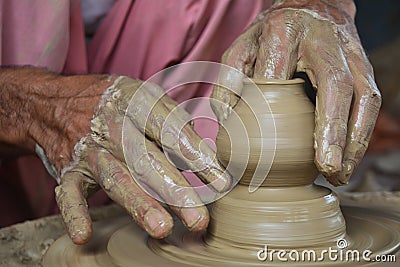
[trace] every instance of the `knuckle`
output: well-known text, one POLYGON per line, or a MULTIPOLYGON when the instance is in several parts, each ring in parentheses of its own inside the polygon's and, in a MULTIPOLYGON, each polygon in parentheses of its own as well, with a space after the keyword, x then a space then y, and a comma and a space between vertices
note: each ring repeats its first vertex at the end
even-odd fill
POLYGON ((163 148, 167 148, 168 149, 173 150, 178 148, 179 141, 182 136, 181 134, 184 127, 185 126, 179 127, 176 125, 166 125, 162 130, 162 138, 161 140, 163 148))
POLYGON ((368 147, 371 137, 373 131, 373 127, 374 123, 372 121, 367 123, 368 125, 366 128, 361 131, 359 130, 357 131, 353 130, 351 134, 349 136, 347 140, 346 150, 346 154, 352 155, 354 157, 360 160, 361 160, 364 154, 368 147))
POLYGON ((133 165, 134 172, 140 177, 146 176, 149 172, 151 172, 156 164, 156 160, 155 157, 152 152, 146 151, 143 152, 143 153, 138 156, 133 165))
POLYGON ((330 118, 326 116, 322 116, 321 120, 317 119, 316 124, 316 135, 321 137, 325 139, 330 145, 333 144, 343 145, 345 141, 347 133, 348 127, 348 121, 344 118, 340 117, 334 118, 330 118))
POLYGON ((100 180, 101 181, 99 181, 103 189, 107 192, 111 191, 112 189, 116 183, 121 183, 120 178, 120 172, 116 171, 112 171, 109 175, 101 175, 100 180))
POLYGON ((160 98, 167 94, 166 93, 162 88, 161 86, 155 83, 147 81, 146 83, 142 85, 143 88, 150 93, 156 97, 160 98))
POLYGON ((328 127, 327 125, 327 129, 332 132, 337 133, 340 135, 345 135, 347 131, 348 126, 347 123, 348 123, 347 119, 341 117, 339 118, 334 118, 330 120, 330 123, 328 127))
POLYGON ((355 138, 352 150, 353 158, 356 158, 358 161, 361 160, 368 146, 369 140, 367 137, 363 136, 359 136, 355 138))
MULTIPOLYGON (((150 114, 150 115, 147 119, 146 125, 146 129, 145 129, 147 134, 151 134, 157 138, 155 139, 159 139, 160 137, 160 131, 163 127, 165 123, 165 116, 161 114, 150 114)), ((172 118, 173 117, 174 117, 172 113, 171 115, 171 120, 176 118, 172 118)))
POLYGON ((281 21, 285 21, 289 18, 293 17, 294 14, 296 16, 303 15, 304 12, 299 12, 299 10, 295 11, 293 11, 289 9, 276 9, 274 10, 268 14, 267 19, 264 19, 263 22, 281 21))
POLYGON ((382 98, 380 93, 378 90, 370 89, 366 94, 361 97, 360 104, 361 105, 365 107, 370 111, 372 111, 372 113, 377 114, 381 106, 382 102, 382 98))
POLYGON ((380 107, 382 103, 382 97, 380 92, 378 91, 380 90, 372 90, 369 94, 370 101, 372 105, 376 106, 377 108, 381 108, 380 107))
POLYGON ((117 171, 113 173, 112 173, 111 177, 116 185, 120 187, 126 187, 130 180, 130 175, 126 173, 123 171, 117 171))
POLYGON ((323 70, 331 80, 334 80, 338 82, 342 83, 346 85, 350 85, 351 87, 347 86, 343 87, 346 89, 346 88, 350 88, 353 86, 354 81, 352 76, 350 72, 346 67, 326 65, 323 70))

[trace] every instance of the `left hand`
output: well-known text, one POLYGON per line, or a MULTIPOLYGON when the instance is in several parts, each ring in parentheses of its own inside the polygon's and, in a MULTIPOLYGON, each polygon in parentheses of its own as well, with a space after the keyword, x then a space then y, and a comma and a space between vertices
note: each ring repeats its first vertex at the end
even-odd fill
MULTIPOLYGON (((222 62, 239 70, 249 77, 261 78, 290 79, 295 72, 306 72, 317 92, 317 99, 315 117, 315 163, 320 172, 334 185, 342 185, 347 183, 350 176, 362 158, 367 148, 381 104, 381 96, 374 80, 373 71, 360 42, 354 22, 355 12, 354 2, 347 0, 339 1, 303 0, 278 1, 269 9, 260 14, 246 32, 241 35, 223 55, 222 62)), ((225 120, 240 97, 222 87, 215 87, 211 97, 217 100, 211 103, 214 111, 220 121, 225 120)), ((228 81, 240 96, 242 81, 232 73, 224 73, 220 79, 228 81)))
POLYGON ((56 187, 56 199, 69 236, 75 244, 83 244, 88 242, 92 234, 92 224, 89 214, 86 199, 90 194, 102 188, 110 198, 123 207, 136 223, 155 238, 163 238, 172 232, 174 221, 170 213, 160 202, 168 204, 170 210, 178 216, 186 227, 192 231, 203 231, 209 223, 209 213, 201 197, 172 161, 178 162, 181 167, 196 174, 215 193, 229 191, 233 180, 216 159, 215 153, 194 130, 191 116, 166 94, 162 88, 154 84, 121 76, 97 75, 81 75, 63 76, 43 69, 26 66, 24 67, 5 67, 0 70, 0 87, 3 91, 0 100, 0 146, 5 145, 15 149, 19 153, 37 153, 50 173, 59 181, 60 185, 56 187), (169 159, 163 152, 169 153, 169 159))

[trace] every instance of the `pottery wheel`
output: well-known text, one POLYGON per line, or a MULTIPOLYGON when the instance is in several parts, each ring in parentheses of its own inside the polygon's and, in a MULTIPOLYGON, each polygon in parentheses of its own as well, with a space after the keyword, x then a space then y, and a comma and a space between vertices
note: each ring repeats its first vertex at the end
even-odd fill
MULTIPOLYGON (((280 262, 258 261, 256 250, 252 256, 254 261, 245 262, 235 259, 235 251, 240 253, 240 249, 231 247, 217 248, 205 243, 205 234, 193 234, 189 232, 177 220, 173 235, 163 240, 156 240, 151 238, 127 217, 123 217, 116 220, 106 220, 94 223, 94 237, 87 245, 81 246, 74 245, 66 235, 57 240, 49 249, 44 258, 43 262, 45 267, 52 266, 90 266, 94 267, 111 266, 226 266, 273 266, 284 263, 280 262), (227 255, 227 251, 231 250, 231 257, 225 257, 217 253, 219 249, 226 250, 222 255, 227 255)), ((368 249, 373 252, 371 259, 374 255, 393 254, 399 254, 400 246, 400 217, 378 210, 356 207, 341 207, 346 221, 348 237, 345 238, 349 243, 347 249, 362 251, 368 249)), ((323 262, 330 266, 362 265, 362 262, 338 262, 323 262)), ((321 262, 304 262, 303 265, 321 265, 321 262)), ((259 244, 261 250, 265 244, 259 244)), ((296 265, 302 265, 298 261, 296 265)))
POLYGON ((332 191, 314 184, 318 172, 314 163, 313 135, 315 110, 304 92, 304 81, 296 79, 288 81, 276 80, 261 80, 245 81, 241 99, 234 109, 237 116, 231 115, 220 128, 216 141, 218 159, 239 183, 226 195, 215 202, 210 213, 211 220, 207 232, 194 234, 186 230, 179 220, 175 220, 175 228, 171 236, 162 240, 153 239, 126 217, 116 221, 112 220, 94 223, 94 236, 86 246, 75 246, 66 235, 57 241, 50 247, 44 259, 44 267, 63 266, 83 266, 87 267, 112 266, 164 266, 273 266, 289 264, 310 266, 357 266, 369 264, 362 257, 367 250, 367 258, 374 259, 376 255, 392 255, 400 252, 400 216, 383 210, 357 207, 344 207, 340 210, 338 198, 332 191), (296 254, 303 255, 305 250, 317 257, 298 258, 296 254), (359 253, 361 261, 351 255, 349 261, 346 252, 359 253), (269 100, 270 114, 266 113, 265 105, 265 99, 269 100), (244 135, 239 134, 238 127, 243 122, 244 135), (287 262, 282 261, 282 255, 279 251, 293 256, 283 257, 287 262), (272 258, 264 257, 266 252, 271 256, 272 250, 276 251, 272 258), (262 155, 270 155, 271 165, 262 155), (260 91, 254 90, 254 81, 260 91), (270 131, 273 124, 276 131, 270 131), (337 251, 326 255, 328 251, 337 251))

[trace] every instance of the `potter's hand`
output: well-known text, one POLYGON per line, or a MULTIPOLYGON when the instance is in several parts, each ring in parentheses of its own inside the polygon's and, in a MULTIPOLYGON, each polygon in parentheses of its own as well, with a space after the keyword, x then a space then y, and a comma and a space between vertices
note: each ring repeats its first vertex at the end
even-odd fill
MULTIPOLYGON (((375 83, 372 68, 361 45, 354 23, 355 9, 354 3, 349 0, 338 1, 304 0, 289 0, 285 1, 277 1, 272 7, 261 14, 245 33, 241 35, 225 53, 221 62, 240 70, 249 77, 262 78, 290 79, 295 72, 306 72, 317 91, 317 99, 315 116, 316 120, 315 135, 315 162, 320 172, 334 185, 346 184, 350 176, 366 151, 381 103, 380 93, 375 83)), ((224 120, 230 113, 231 108, 238 102, 238 96, 220 87, 216 87, 211 96, 219 101, 212 102, 213 109, 220 120, 224 120)), ((242 82, 231 73, 225 73, 220 78, 229 84, 240 95, 242 82)))
POLYGON ((142 82, 125 77, 91 75, 62 77, 42 70, 23 68, 2 75, 3 80, 11 80, 15 78, 30 86, 25 95, 21 90, 11 93, 15 95, 13 99, 21 99, 21 103, 16 103, 30 110, 30 114, 21 115, 20 121, 30 125, 25 137, 19 133, 13 140, 1 140, 17 144, 36 143, 36 151, 46 164, 60 179, 60 184, 56 189, 56 199, 69 234, 73 241, 78 244, 86 243, 91 235, 91 223, 85 198, 100 186, 112 199, 126 209, 133 219, 153 237, 162 238, 171 232, 173 225, 172 217, 160 203, 143 191, 136 181, 143 183, 157 193, 165 202, 177 204, 170 207, 190 230, 197 231, 206 228, 210 219, 205 206, 185 207, 194 203, 201 203, 198 196, 181 173, 170 162, 155 143, 180 159, 205 182, 213 182, 214 190, 221 191, 230 186, 230 178, 223 173, 223 169, 214 158, 214 152, 204 143, 187 122, 189 114, 178 108, 175 112, 171 112, 176 103, 166 95, 162 89, 149 83, 144 90, 138 90, 142 82), (135 93, 134 101, 125 121, 124 116, 130 100, 135 93), (120 137, 124 122, 125 138, 120 137), (131 165, 124 159, 123 144, 127 157, 131 165), (42 78, 34 85, 29 78, 33 79, 42 78), (131 167, 130 173, 126 165, 131 167))

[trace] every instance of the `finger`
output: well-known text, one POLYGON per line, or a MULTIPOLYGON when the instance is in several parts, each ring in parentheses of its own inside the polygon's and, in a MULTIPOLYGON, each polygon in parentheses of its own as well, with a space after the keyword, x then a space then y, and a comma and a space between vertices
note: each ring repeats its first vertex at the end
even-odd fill
POLYGON ((257 58, 255 65, 254 76, 256 78, 279 79, 290 79, 295 72, 298 59, 298 40, 301 35, 301 28, 298 22, 301 21, 300 14, 293 13, 293 14, 288 21, 287 12, 276 12, 268 19, 263 21, 263 31, 259 39, 259 48, 257 58), (274 20, 274 24, 270 22, 274 20))
POLYGON ((368 146, 378 115, 381 104, 381 96, 374 79, 372 67, 369 62, 362 48, 360 48, 358 53, 352 53, 347 55, 347 58, 350 70, 354 78, 354 96, 353 105, 348 125, 347 140, 343 158, 343 168, 336 179, 342 184, 347 184, 351 175, 363 157, 368 146))
POLYGON ((241 95, 242 88, 243 86, 242 81, 244 77, 244 74, 252 78, 254 69, 254 65, 258 49, 258 39, 261 33, 260 24, 257 23, 252 26, 234 42, 232 46, 224 53, 221 63, 231 67, 223 68, 219 74, 218 81, 219 86, 215 85, 211 97, 211 106, 219 121, 225 121, 231 112, 231 110, 236 104, 239 99, 238 95, 241 95))
POLYGON ((135 182, 131 177, 128 170, 118 160, 105 150, 94 150, 89 153, 88 160, 93 172, 95 178, 110 198, 121 206, 130 214, 137 224, 149 233, 153 238, 164 238, 172 232, 173 224, 172 216, 154 199, 145 193, 135 182))
POLYGON ((325 32, 331 29, 327 28, 325 31, 320 29, 323 34, 314 34, 313 38, 321 41, 302 44, 306 48, 304 52, 304 58, 299 63, 299 69, 306 72, 317 89, 317 93, 315 117, 315 131, 314 135, 315 145, 315 162, 318 169, 332 184, 337 185, 341 183, 334 178, 342 169, 342 159, 346 141, 348 117, 353 93, 353 80, 344 57, 343 53, 338 44, 334 44, 329 40, 325 40, 327 36, 335 36, 333 32, 325 32))
MULTIPOLYGON (((174 155, 182 160, 189 169, 197 173, 202 180, 211 184, 212 188, 220 192, 224 192, 230 188, 232 184, 231 178, 228 174, 216 159, 215 152, 201 139, 188 122, 190 115, 182 108, 175 105, 174 101, 160 91, 163 90, 156 85, 148 83, 135 94, 132 100, 132 105, 128 108, 127 115, 142 132, 137 134, 143 137, 143 133, 154 140, 172 155, 174 155), (169 100, 166 104, 164 100, 169 100)), ((92 135, 96 142, 109 151, 120 160, 125 160, 123 153, 124 150, 121 138, 123 114, 115 113, 104 113, 92 120, 92 128, 94 135, 92 135)), ((124 136, 135 136, 125 128, 124 136)))
POLYGON ((183 121, 188 122, 193 127, 193 123, 191 115, 166 93, 161 87, 156 84, 151 84, 151 86, 147 86, 150 84, 148 83, 143 85, 147 88, 145 88, 151 95, 157 99, 158 99, 165 105, 168 110, 171 110, 176 109, 176 113, 180 116, 183 121))
POLYGON ((84 186, 86 179, 84 175, 78 172, 66 172, 62 178, 62 183, 55 188, 56 200, 69 236, 75 244, 84 244, 88 242, 92 234, 92 225, 85 197, 86 197, 85 186, 84 186))
POLYGON ((127 114, 136 127, 138 129, 149 138, 156 141, 159 146, 170 155, 180 159, 185 164, 179 167, 182 169, 188 169, 194 172, 204 181, 211 184, 209 185, 219 192, 224 192, 230 188, 232 184, 232 180, 230 176, 219 163, 216 158, 215 153, 201 138, 188 123, 187 119, 190 115, 181 108, 172 108, 160 98, 144 92, 138 92, 135 96, 134 102, 128 110, 127 114))
MULTIPOLYGON (((191 230, 203 230, 208 224, 209 217, 207 209, 203 206, 197 194, 180 172, 173 166, 168 161, 163 153, 151 142, 144 138, 138 130, 130 123, 130 128, 131 138, 125 143, 126 147, 127 162, 134 179, 129 175, 129 171, 124 167, 109 154, 103 152, 98 154, 100 158, 93 161, 95 165, 99 165, 99 168, 105 168, 101 166, 111 166, 106 168, 103 172, 108 171, 112 171, 111 167, 115 169, 112 173, 116 170, 120 170, 116 173, 123 173, 122 177, 127 184, 117 187, 120 182, 112 182, 119 177, 110 179, 114 189, 117 190, 116 196, 127 195, 122 190, 127 190, 131 187, 135 188, 137 194, 137 189, 139 185, 149 188, 157 194, 152 196, 179 208, 174 209, 187 227, 191 230), (189 206, 199 206, 192 209, 181 209, 180 207, 187 207, 189 206), (95 163, 101 160, 101 163, 95 163)), ((153 204, 155 200, 145 193, 139 188, 140 192, 151 199, 153 204)), ((130 205, 121 201, 116 201, 125 207, 130 205)), ((106 175, 99 173, 98 177, 108 177, 106 175)), ((105 191, 109 192, 106 186, 105 191)), ((101 180, 99 184, 104 184, 101 180)))
POLYGON ((131 156, 127 161, 133 163, 129 165, 133 176, 139 183, 144 184, 149 187, 159 195, 163 201, 169 204, 187 227, 189 229, 193 231, 203 230, 207 227, 209 220, 209 216, 208 211, 195 191, 185 178, 168 160, 155 144, 144 138, 136 138, 133 136, 139 136, 139 132, 133 125, 127 122, 127 127, 130 128, 128 132, 135 133, 129 141, 131 143, 124 143, 127 147, 127 154, 131 156))

